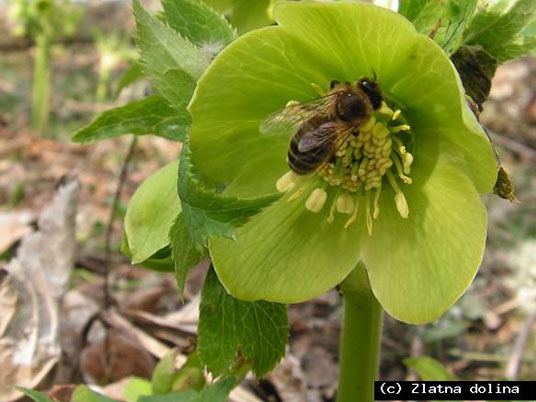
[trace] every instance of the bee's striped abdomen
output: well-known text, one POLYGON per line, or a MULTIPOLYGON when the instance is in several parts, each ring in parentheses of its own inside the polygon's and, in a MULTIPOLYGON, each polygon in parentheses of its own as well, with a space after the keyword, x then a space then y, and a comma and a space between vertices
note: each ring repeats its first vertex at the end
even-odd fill
POLYGON ((287 158, 289 166, 297 175, 305 175, 314 172, 331 154, 334 148, 336 138, 333 134, 335 127, 333 122, 329 122, 322 118, 312 118, 301 126, 291 140, 288 151, 287 158), (304 136, 307 136, 309 146, 307 150, 300 150, 300 142, 304 136))

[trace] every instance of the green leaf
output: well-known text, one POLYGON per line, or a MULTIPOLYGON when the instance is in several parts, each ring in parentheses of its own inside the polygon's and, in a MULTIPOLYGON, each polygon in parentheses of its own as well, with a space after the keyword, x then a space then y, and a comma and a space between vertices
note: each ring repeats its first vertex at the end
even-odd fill
POLYGON ((204 374, 204 366, 200 359, 197 350, 188 355, 187 361, 175 375, 172 386, 172 391, 178 391, 193 390, 200 391, 205 386, 206 382, 204 374))
POLYGON ((238 383, 238 379, 235 377, 228 377, 230 378, 220 379, 210 386, 204 388, 201 392, 189 391, 178 392, 165 395, 145 396, 140 398, 139 402, 226 402, 230 392, 238 383))
POLYGON ((175 109, 182 112, 189 102, 195 88, 197 81, 210 63, 210 56, 198 48, 171 28, 149 13, 143 8, 138 0, 134 0, 133 5, 137 28, 136 42, 140 51, 144 71, 152 80, 159 91, 175 109))
POLYGON ((192 241, 185 223, 184 216, 183 214, 179 214, 172 226, 169 234, 172 253, 172 258, 174 265, 176 278, 180 294, 182 296, 187 276, 191 268, 203 258, 204 254, 198 251, 195 244, 192 241))
POLYGON ((470 22, 476 10, 478 0, 448 0, 446 4, 443 18, 447 21, 446 26, 441 39, 437 38, 436 39, 447 53, 453 53, 458 48, 462 41, 462 37, 466 27, 470 22))
POLYGON ((106 397, 97 393, 92 391, 88 386, 82 385, 76 388, 71 398, 71 402, 117 402, 116 400, 106 397))
MULTIPOLYGON (((173 262, 171 258, 171 252, 169 247, 165 247, 159 250, 155 253, 149 258, 139 263, 145 267, 153 270, 159 272, 174 272, 174 266, 173 262)), ((122 241, 121 245, 120 250, 125 256, 131 259, 132 257, 126 236, 125 232, 123 232, 122 241)))
POLYGON ((175 373, 176 373, 175 365, 175 361, 177 353, 177 350, 171 350, 162 358, 155 368, 153 373, 152 380, 152 390, 154 395, 165 394, 171 392, 175 373))
POLYGON ((176 161, 168 164, 147 178, 136 191, 128 204, 124 225, 125 229, 125 234, 133 265, 145 261, 158 251, 169 245, 169 231, 174 221, 181 210, 180 204, 177 195, 177 172, 178 162, 176 161))
POLYGON ((126 402, 138 402, 139 398, 143 396, 150 395, 152 394, 152 386, 150 382, 145 379, 135 377, 130 379, 126 385, 124 393, 124 397, 126 402))
POLYGON ((122 91, 122 90, 145 77, 142 67, 141 63, 137 60, 136 60, 124 71, 116 87, 115 92, 116 98, 122 91))
POLYGON ((14 388, 23 393, 34 401, 37 402, 55 402, 43 393, 22 387, 16 386, 14 388))
POLYGON ((165 395, 143 396, 137 402, 194 402, 197 397, 197 393, 194 391, 185 391, 183 392, 172 393, 165 395))
POLYGON ((427 34, 431 32, 441 16, 443 8, 441 1, 437 0, 400 0, 398 12, 403 15, 413 23, 418 31, 427 34))
POLYGON ((207 5, 199 0, 164 0, 163 4, 166 19, 169 25, 176 30, 184 37, 202 49, 209 54, 214 55, 235 39, 235 32, 224 17, 207 5))
POLYGON ((238 385, 238 379, 234 377, 220 379, 210 386, 203 389, 191 402, 227 402, 229 394, 234 387, 238 385))
POLYGON ((423 381, 454 381, 455 379, 450 373, 445 366, 436 360, 432 358, 428 357, 413 357, 404 359, 404 364, 409 368, 415 371, 423 381))
POLYGON ((182 151, 179 171, 178 190, 185 222, 192 240, 197 247, 206 246, 209 238, 216 236, 233 237, 233 227, 243 225, 250 216, 254 215, 280 197, 279 194, 252 199, 242 199, 234 197, 223 197, 200 181, 190 161, 190 154, 188 146, 184 146, 182 151))
POLYGON ((132 134, 139 135, 152 134, 176 141, 183 141, 188 127, 191 121, 189 114, 184 110, 182 113, 174 110, 169 106, 165 99, 158 95, 154 95, 101 113, 91 124, 80 129, 72 135, 72 141, 79 143, 89 143, 101 140, 114 138, 124 134, 132 134))
POLYGON ((476 14, 468 28, 465 37, 465 43, 471 45, 478 45, 483 47, 483 49, 496 59, 501 62, 520 55, 529 50, 533 46, 534 42, 533 38, 523 38, 522 31, 536 18, 536 3, 532 0, 502 0, 497 2, 486 2, 484 7, 476 14))
POLYGON ((200 357, 214 376, 232 372, 238 360, 244 359, 246 363, 250 365, 255 375, 261 377, 270 371, 284 355, 288 337, 288 327, 286 309, 285 305, 263 301, 251 302, 245 302, 234 298, 228 294, 219 281, 212 268, 207 275, 203 289, 200 309, 198 339, 198 349, 200 357))

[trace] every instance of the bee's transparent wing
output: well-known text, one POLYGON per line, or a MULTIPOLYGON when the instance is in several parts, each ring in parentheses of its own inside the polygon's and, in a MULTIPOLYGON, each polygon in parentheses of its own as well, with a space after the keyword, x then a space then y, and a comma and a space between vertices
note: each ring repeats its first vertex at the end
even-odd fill
POLYGON ((288 136, 292 135, 298 126, 313 116, 319 113, 325 114, 328 105, 334 98, 337 93, 333 93, 324 97, 315 99, 309 102, 299 103, 291 102, 284 108, 269 115, 260 123, 259 130, 262 135, 288 136))
POLYGON ((336 142, 337 134, 337 128, 336 124, 332 122, 329 122, 322 125, 316 129, 308 132, 303 135, 300 139, 298 143, 298 148, 299 152, 306 153, 330 143, 336 142))

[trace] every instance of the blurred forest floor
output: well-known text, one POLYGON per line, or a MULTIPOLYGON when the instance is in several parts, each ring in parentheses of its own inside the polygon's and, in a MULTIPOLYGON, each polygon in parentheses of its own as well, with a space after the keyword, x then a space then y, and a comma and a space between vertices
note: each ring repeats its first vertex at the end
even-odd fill
MULTIPOLYGON (((151 136, 140 137, 130 162, 113 229, 110 283, 115 312, 105 319, 93 319, 104 306, 103 284, 104 240, 114 193, 130 139, 126 137, 85 146, 69 143, 69 134, 89 121, 97 111, 116 103, 95 106, 97 52, 90 43, 77 43, 54 49, 52 108, 50 125, 45 136, 38 139, 29 127, 32 68, 31 48, 5 51, 0 58, 0 269, 14 256, 21 239, 34 230, 37 216, 51 201, 57 186, 65 176, 76 176, 81 184, 76 236, 78 247, 75 268, 61 311, 62 363, 40 384, 43 390, 62 384, 85 382, 99 383, 110 397, 120 397, 126 378, 134 375, 149 378, 159 357, 171 346, 188 353, 195 342, 198 297, 206 266, 201 265, 190 276, 183 304, 179 299, 173 274, 155 272, 131 265, 119 251, 124 213, 128 201, 139 184, 160 167, 178 157, 181 145, 151 136), (112 369, 105 367, 105 344, 103 336, 105 326, 111 328, 110 348, 112 369)), ((511 204, 494 196, 484 197, 490 213, 487 251, 481 269, 466 295, 442 318, 426 326, 403 325, 386 316, 382 353, 381 377, 385 379, 413 379, 415 375, 404 366, 403 359, 412 356, 431 356, 441 361, 460 379, 500 379, 514 376, 520 379, 536 379, 536 336, 529 336, 520 355, 516 351, 516 341, 536 312, 536 60, 528 58, 501 66, 494 80, 491 97, 481 119, 489 129, 503 163, 516 185, 519 203, 511 204), (517 374, 512 364, 520 367, 517 374)), ((333 401, 337 382, 337 356, 341 311, 340 298, 335 290, 312 301, 290 307, 291 335, 289 353, 281 365, 263 381, 248 379, 236 401, 333 401)), ((127 64, 122 63, 114 73, 113 84, 127 64)))

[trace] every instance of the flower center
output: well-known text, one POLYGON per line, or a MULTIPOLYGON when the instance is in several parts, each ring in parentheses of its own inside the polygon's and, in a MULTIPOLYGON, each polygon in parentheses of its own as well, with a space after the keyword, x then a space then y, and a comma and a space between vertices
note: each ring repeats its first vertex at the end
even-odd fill
MULTIPOLYGON (((412 184, 410 176, 413 156, 408 150, 413 144, 412 133, 400 110, 392 111, 384 101, 381 108, 373 114, 367 123, 347 137, 327 163, 323 164, 314 174, 318 174, 327 185, 313 189, 305 201, 305 208, 314 213, 318 213, 322 211, 329 198, 332 202, 327 219, 329 224, 335 220, 335 212, 350 215, 345 224, 345 229, 357 220, 360 208, 364 208, 365 217, 368 233, 372 233, 373 220, 379 217, 379 202, 382 186, 389 185, 395 192, 394 203, 400 215, 406 219, 409 214, 409 208, 400 184, 412 184), (335 197, 328 197, 328 193, 334 193, 335 197)), ((308 176, 300 176, 289 170, 276 184, 278 191, 291 193, 287 200, 291 201, 300 197, 306 189, 300 185, 308 176)))

